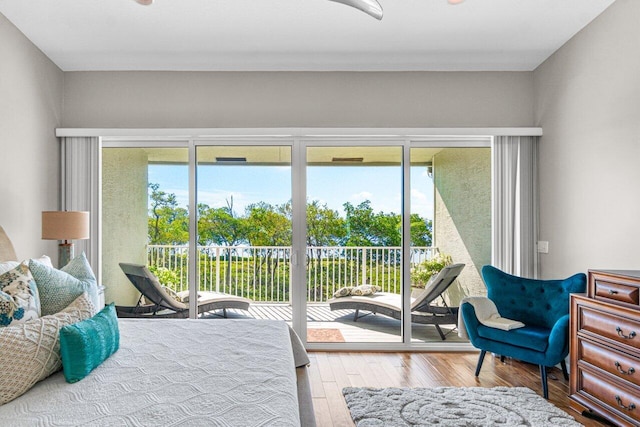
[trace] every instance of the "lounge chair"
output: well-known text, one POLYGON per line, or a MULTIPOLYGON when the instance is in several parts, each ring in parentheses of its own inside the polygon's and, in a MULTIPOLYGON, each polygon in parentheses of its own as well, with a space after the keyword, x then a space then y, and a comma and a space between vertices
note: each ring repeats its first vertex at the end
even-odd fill
MULTIPOLYGON (((178 300, 165 291, 156 276, 151 273, 146 266, 134 264, 120 263, 120 267, 134 286, 140 291, 141 295, 136 306, 116 306, 118 317, 153 317, 186 318, 189 313, 189 304, 178 300), (142 304, 142 296, 146 300, 146 304, 142 304)), ((227 317, 226 310, 231 308, 249 310, 250 300, 245 298, 217 292, 198 291, 198 314, 222 309, 223 317, 227 317)), ((176 294, 181 297, 188 295, 188 291, 176 294)))
MULTIPOLYGON (((439 325, 444 324, 457 325, 458 307, 449 307, 445 302, 443 306, 432 305, 433 301, 438 297, 453 283, 464 268, 465 264, 452 264, 444 268, 428 283, 423 291, 415 298, 411 297, 411 322, 422 324, 430 324, 435 326, 442 340, 447 339, 439 325)), ((361 310, 375 314, 377 313, 401 320, 401 308, 402 302, 400 294, 380 292, 367 296, 351 296, 334 298, 329 300, 329 304, 332 311, 350 309, 355 310, 354 322, 363 316, 359 314, 361 310)))

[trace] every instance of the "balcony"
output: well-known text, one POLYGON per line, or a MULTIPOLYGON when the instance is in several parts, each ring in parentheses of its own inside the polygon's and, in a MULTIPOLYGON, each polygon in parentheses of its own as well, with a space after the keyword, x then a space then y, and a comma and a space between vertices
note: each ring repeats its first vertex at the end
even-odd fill
MULTIPOLYGON (((290 303, 290 269, 291 247, 269 246, 198 246, 199 260, 198 264, 199 290, 222 292, 251 299, 256 302, 275 303, 290 303)), ((311 303, 324 302, 331 298, 336 290, 344 286, 356 286, 364 283, 378 285, 384 292, 401 293, 401 247, 324 247, 307 247, 307 301, 311 303)), ((188 246, 149 245, 147 251, 149 268, 160 278, 162 283, 178 291, 188 290, 188 246)), ((410 254, 412 267, 432 258, 438 252, 436 247, 412 247, 410 254)))
MULTIPOLYGON (((401 293, 401 247, 308 247, 306 256, 307 268, 307 324, 310 331, 322 332, 339 330, 338 334, 325 335, 309 332, 308 341, 384 342, 400 342, 401 321, 380 315, 367 316, 354 322, 352 310, 331 311, 326 301, 333 296, 335 291, 344 286, 355 286, 365 283, 379 285, 384 292, 401 293)), ((246 297, 254 301, 248 313, 241 310, 228 310, 228 317, 235 318, 275 319, 292 322, 290 269, 291 247, 202 246, 198 249, 199 259, 198 266, 199 290, 221 292, 246 297)), ((178 291, 188 290, 188 246, 150 245, 147 250, 149 266, 164 284, 178 291)), ((442 341, 432 325, 414 325, 412 333, 415 342, 442 341)), ((432 258, 439 251, 433 247, 412 247, 410 253, 412 267, 432 258)), ((455 325, 445 325, 442 330, 447 334, 447 342, 460 341, 455 331, 455 325)), ((214 313, 204 317, 215 317, 214 313)))

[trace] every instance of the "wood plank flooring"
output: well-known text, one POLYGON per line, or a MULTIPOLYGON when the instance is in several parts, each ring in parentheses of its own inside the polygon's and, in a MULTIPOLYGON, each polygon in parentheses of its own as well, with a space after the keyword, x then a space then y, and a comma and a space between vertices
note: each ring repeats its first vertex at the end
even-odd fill
MULTIPOLYGON (((354 426, 341 391, 345 387, 436 387, 440 386, 483 387, 508 386, 513 387, 527 387, 541 394, 539 371, 537 366, 507 359, 502 363, 498 357, 487 354, 479 378, 474 376, 478 353, 437 353, 431 352, 395 353, 343 352, 310 352, 310 380, 316 420, 319 427, 332 426, 354 426)), ((579 422, 588 427, 605 425, 596 421, 582 416, 569 408, 569 386, 558 369, 551 369, 548 376, 549 388, 549 401, 570 414, 579 422)))

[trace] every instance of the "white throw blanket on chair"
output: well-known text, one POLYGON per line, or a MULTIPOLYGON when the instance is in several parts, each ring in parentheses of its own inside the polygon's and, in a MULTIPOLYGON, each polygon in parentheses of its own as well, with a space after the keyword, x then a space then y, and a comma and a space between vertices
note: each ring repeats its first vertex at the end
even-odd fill
MULTIPOLYGON (((526 325, 522 322, 501 317, 494 302, 487 297, 477 296, 465 297, 460 303, 460 308, 466 302, 471 304, 474 308, 476 316, 479 322, 486 326, 501 329, 506 331, 523 327, 526 325)), ((460 338, 469 339, 462 315, 462 310, 460 309, 458 315, 458 334, 460 338)))

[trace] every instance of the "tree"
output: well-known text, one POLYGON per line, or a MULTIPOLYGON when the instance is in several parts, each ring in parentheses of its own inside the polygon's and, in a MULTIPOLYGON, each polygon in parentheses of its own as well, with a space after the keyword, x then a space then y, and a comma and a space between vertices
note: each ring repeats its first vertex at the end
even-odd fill
POLYGON ((248 229, 246 219, 238 216, 233 207, 233 197, 226 201, 227 206, 220 208, 211 208, 205 204, 198 204, 199 219, 198 222, 198 243, 203 246, 214 245, 225 246, 227 254, 227 261, 225 265, 225 276, 224 281, 226 285, 230 285, 232 278, 232 262, 234 247, 242 243, 247 243, 247 233, 248 229))
POLYGON ((251 246, 291 246, 292 238, 292 233, 290 215, 291 210, 290 203, 277 206, 264 202, 259 202, 247 206, 245 216, 247 220, 247 238, 251 246))
POLYGON ((148 238, 150 244, 162 244, 179 245, 188 243, 188 233, 189 217, 187 209, 178 207, 175 194, 169 194, 159 189, 159 184, 149 183, 149 189, 151 189, 149 210, 150 214, 148 221, 149 225, 148 238))
POLYGON ((211 208, 205 204, 198 204, 198 243, 204 246, 208 245, 235 246, 239 244, 248 242, 247 235, 248 228, 246 219, 238 216, 233 207, 233 197, 226 201, 228 206, 219 208, 211 208))
POLYGON ((307 242, 308 246, 332 246, 339 245, 341 240, 345 238, 346 234, 345 220, 339 216, 338 212, 329 208, 326 204, 320 205, 319 201, 315 200, 307 204, 306 212, 307 222, 307 242))
POLYGON ((345 244, 347 246, 400 246, 401 242, 401 223, 400 216, 394 213, 374 212, 370 201, 367 200, 354 207, 350 202, 346 202, 343 206, 346 213, 347 233, 345 244))
POLYGON ((247 237, 250 245, 258 248, 254 249, 262 254, 259 258, 260 262, 254 272, 254 276, 260 275, 263 268, 267 269, 268 274, 262 276, 269 280, 273 277, 273 273, 278 266, 281 260, 278 249, 272 247, 290 247, 292 242, 291 211, 291 204, 287 203, 282 205, 276 206, 263 202, 259 202, 246 207, 247 237))
POLYGON ((432 220, 422 218, 419 214, 410 214, 411 246, 423 246, 430 247, 432 244, 432 220))

